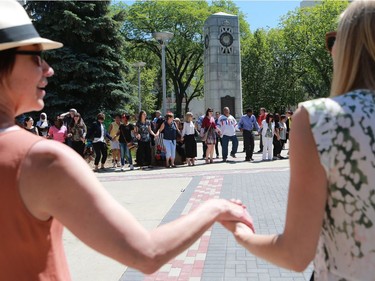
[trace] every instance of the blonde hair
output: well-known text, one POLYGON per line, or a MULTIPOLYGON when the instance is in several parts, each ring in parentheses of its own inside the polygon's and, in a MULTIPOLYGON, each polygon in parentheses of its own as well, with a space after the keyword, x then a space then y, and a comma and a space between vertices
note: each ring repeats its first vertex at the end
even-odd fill
POLYGON ((191 112, 187 112, 185 115, 185 119, 188 120, 189 120, 189 117, 193 118, 193 113, 191 112))
POLYGON ((375 1, 357 0, 350 4, 346 10, 341 14, 339 24, 334 50, 334 71, 331 89, 331 96, 337 96, 356 89, 368 89, 375 90, 375 1))

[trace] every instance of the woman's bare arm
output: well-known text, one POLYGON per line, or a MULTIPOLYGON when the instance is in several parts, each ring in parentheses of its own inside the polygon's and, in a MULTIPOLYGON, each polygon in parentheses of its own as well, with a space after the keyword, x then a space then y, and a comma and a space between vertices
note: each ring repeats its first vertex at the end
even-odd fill
POLYGON ((22 167, 19 186, 22 199, 32 215, 41 220, 46 220, 53 216, 61 222, 85 243, 98 251, 127 265, 146 273, 154 272, 163 264, 187 248, 197 239, 217 220, 236 220, 244 221, 242 207, 223 200, 212 200, 202 205, 189 214, 150 232, 146 231, 129 212, 110 196, 97 179, 84 160, 76 154, 66 150, 63 144, 41 141, 34 146, 25 160, 22 167))
POLYGON ((299 108, 296 112, 293 119, 293 128, 290 135, 290 187, 289 191, 286 221, 284 232, 279 235, 259 235, 255 234, 247 227, 239 223, 224 223, 224 225, 233 232, 238 242, 254 254, 279 266, 298 271, 304 270, 315 256, 316 249, 322 225, 327 197, 327 182, 326 173, 320 163, 319 157, 310 127, 307 111, 303 108, 299 108))
POLYGON ((152 131, 151 126, 150 124, 148 127, 148 129, 149 133, 153 136, 155 137, 156 136, 154 132, 152 131))
POLYGON ((160 127, 157 132, 156 131, 155 137, 158 137, 161 131, 163 131, 165 127, 164 123, 162 123, 160 127))

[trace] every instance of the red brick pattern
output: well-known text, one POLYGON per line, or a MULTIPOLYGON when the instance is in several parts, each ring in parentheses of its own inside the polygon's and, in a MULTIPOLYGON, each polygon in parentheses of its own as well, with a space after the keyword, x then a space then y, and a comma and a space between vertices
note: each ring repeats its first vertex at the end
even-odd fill
MULTIPOLYGON (((151 275, 147 275, 144 279, 144 281, 200 281, 203 271, 204 263, 205 261, 211 234, 211 228, 204 233, 202 237, 198 240, 187 250, 166 264, 157 272, 151 275)), ((215 198, 219 198, 223 181, 223 176, 204 176, 196 188, 184 210, 182 211, 181 215, 187 214, 203 202, 209 199, 215 198)))

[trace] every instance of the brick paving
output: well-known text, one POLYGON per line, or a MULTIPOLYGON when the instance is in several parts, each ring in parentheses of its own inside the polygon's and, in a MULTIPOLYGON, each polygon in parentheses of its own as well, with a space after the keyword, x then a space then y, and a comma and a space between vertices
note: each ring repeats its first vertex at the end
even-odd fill
MULTIPOLYGON (((169 177, 192 176, 192 180, 160 224, 167 223, 190 211, 203 201, 212 198, 240 198, 247 206, 254 219, 254 225, 258 233, 262 234, 279 233, 283 230, 286 209, 289 175, 289 169, 280 167, 266 168, 258 168, 251 166, 254 168, 225 170, 202 171, 168 174, 169 177)), ((303 273, 297 273, 281 269, 254 256, 237 244, 231 234, 217 223, 211 228, 199 240, 186 251, 165 265, 157 273, 150 275, 144 275, 130 268, 126 270, 119 281, 220 281, 248 281, 252 280, 291 281, 309 280, 311 273, 311 266, 303 273)), ((114 180, 103 176, 100 181, 114 180)), ((132 179, 133 175, 124 176, 128 181, 132 179)), ((137 175, 146 178, 156 175, 137 175)), ((157 176, 165 178, 166 174, 157 176)))

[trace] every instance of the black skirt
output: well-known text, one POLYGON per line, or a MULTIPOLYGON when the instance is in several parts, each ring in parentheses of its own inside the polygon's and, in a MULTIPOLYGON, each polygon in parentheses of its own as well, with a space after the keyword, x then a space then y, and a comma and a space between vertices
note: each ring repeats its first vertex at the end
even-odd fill
POLYGON ((192 135, 185 135, 184 137, 185 149, 186 157, 189 158, 195 158, 197 155, 197 145, 194 134, 190 134, 192 135))

